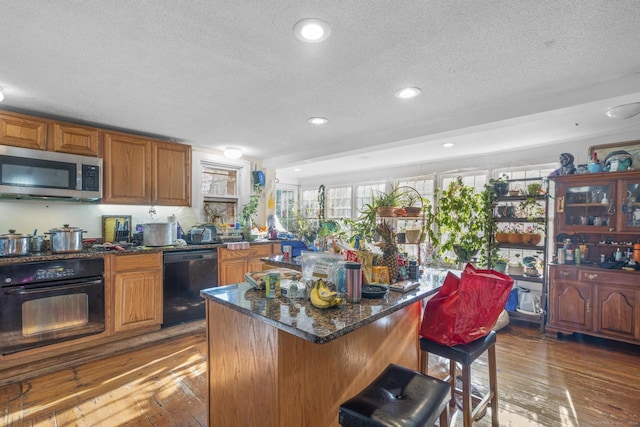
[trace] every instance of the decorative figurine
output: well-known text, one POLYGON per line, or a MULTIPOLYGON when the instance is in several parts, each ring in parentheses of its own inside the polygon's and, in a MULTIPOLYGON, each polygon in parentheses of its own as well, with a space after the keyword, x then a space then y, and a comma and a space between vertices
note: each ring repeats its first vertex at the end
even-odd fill
POLYGON ((574 156, 570 153, 562 153, 559 158, 561 167, 550 174, 550 176, 567 175, 576 173, 576 169, 574 165, 574 156))

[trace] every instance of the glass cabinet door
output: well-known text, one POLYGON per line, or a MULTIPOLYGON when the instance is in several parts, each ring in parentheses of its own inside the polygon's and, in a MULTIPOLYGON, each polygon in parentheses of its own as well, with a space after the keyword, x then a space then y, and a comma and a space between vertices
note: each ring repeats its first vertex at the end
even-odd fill
POLYGON ((640 232, 640 178, 636 179, 624 180, 619 183, 620 190, 619 197, 620 197, 619 210, 621 216, 621 231, 629 231, 640 232))
POLYGON ((615 208, 616 204, 615 199, 616 196, 613 184, 605 182, 597 185, 584 185, 567 187, 564 196, 564 200, 558 201, 558 213, 564 214, 559 216, 561 226, 570 228, 590 230, 601 228, 615 227, 615 208))

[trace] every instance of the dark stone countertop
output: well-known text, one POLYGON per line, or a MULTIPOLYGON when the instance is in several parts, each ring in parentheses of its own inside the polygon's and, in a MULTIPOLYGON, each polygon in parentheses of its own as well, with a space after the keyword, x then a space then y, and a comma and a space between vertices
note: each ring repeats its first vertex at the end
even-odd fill
POLYGON ((364 298, 358 303, 346 303, 339 307, 333 307, 322 310, 314 307, 307 298, 299 299, 294 303, 282 296, 272 299, 266 299, 264 290, 257 290, 248 283, 242 283, 203 290, 200 295, 211 301, 225 306, 271 325, 313 343, 324 344, 425 298, 437 292, 446 274, 446 270, 439 270, 438 274, 429 274, 422 280, 419 288, 404 294, 390 290, 384 297, 374 299, 364 298))
POLYGON ((286 258, 281 254, 268 257, 261 258, 260 260, 265 263, 277 267, 283 267, 293 269, 298 271, 302 271, 302 261, 301 257, 296 257, 286 258))
MULTIPOLYGON (((55 253, 48 251, 40 253, 32 253, 22 256, 10 256, 0 257, 0 266, 19 263, 24 263, 62 259, 87 258, 93 258, 97 256, 102 256, 106 254, 123 255, 127 255, 157 252, 167 252, 188 251, 217 248, 227 246, 223 243, 214 243, 210 244, 198 244, 182 246, 149 247, 137 246, 132 246, 123 251, 101 247, 87 248, 77 252, 55 253)), ((266 241, 257 241, 251 242, 251 245, 270 244, 277 241, 266 241)))

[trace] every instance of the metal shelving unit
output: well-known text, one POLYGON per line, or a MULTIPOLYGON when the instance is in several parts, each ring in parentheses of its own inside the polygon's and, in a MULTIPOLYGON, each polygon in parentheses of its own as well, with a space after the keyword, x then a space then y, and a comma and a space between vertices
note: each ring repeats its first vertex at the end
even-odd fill
MULTIPOLYGON (((546 317, 548 270, 547 263, 548 231, 548 179, 543 177, 512 179, 506 181, 510 188, 522 187, 517 195, 495 195, 493 204, 494 229, 491 236, 493 244, 497 245, 501 253, 511 262, 518 258, 514 254, 520 254, 520 262, 524 262, 525 256, 537 257, 539 265, 539 275, 535 276, 531 274, 514 274, 506 271, 515 281, 515 286, 534 290, 535 294, 540 287, 540 313, 531 314, 521 311, 509 311, 510 319, 539 325, 541 331, 544 331, 546 317), (541 241, 537 244, 496 242, 496 231, 509 227, 518 227, 522 228, 527 226, 537 228, 543 235, 541 241), (527 192, 527 184, 540 183, 542 192, 530 196, 527 192), (535 210, 535 215, 531 215, 521 209, 522 205, 533 207, 534 204, 540 208, 535 210)), ((494 268, 496 260, 489 260, 490 265, 494 268)))

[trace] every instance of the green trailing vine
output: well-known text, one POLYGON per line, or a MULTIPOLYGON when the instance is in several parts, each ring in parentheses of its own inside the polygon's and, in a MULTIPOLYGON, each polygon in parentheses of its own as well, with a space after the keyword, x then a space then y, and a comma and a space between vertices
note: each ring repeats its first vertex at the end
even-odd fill
MULTIPOLYGON (((492 220, 492 205, 493 197, 486 194, 486 190, 482 193, 477 193, 474 188, 464 184, 461 177, 457 177, 445 190, 436 190, 437 208, 435 212, 435 221, 437 225, 437 253, 442 256, 448 251, 456 252, 457 262, 468 262, 480 252, 487 250, 488 236, 491 231, 490 224, 492 220)), ((452 259, 445 257, 445 261, 452 263, 452 259)))

